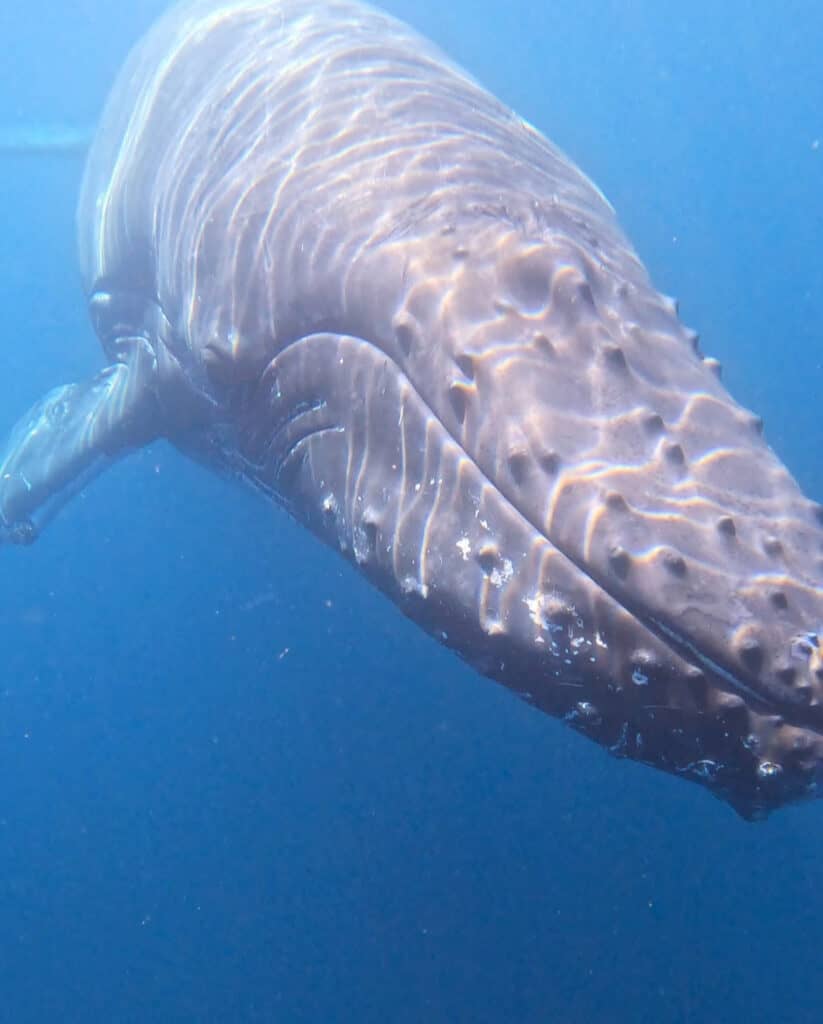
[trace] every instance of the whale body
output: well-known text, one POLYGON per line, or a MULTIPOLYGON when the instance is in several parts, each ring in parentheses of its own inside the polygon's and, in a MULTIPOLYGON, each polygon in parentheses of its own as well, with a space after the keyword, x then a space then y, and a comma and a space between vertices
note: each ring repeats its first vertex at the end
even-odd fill
POLYGON ((138 45, 119 76, 90 149, 78 210, 80 261, 90 314, 108 363, 94 379, 55 389, 18 422, 0 457, 0 531, 5 542, 29 543, 70 495, 114 459, 157 438, 275 501, 348 559, 407 615, 489 677, 610 750, 702 784, 750 819, 816 793, 823 777, 823 530, 821 515, 763 439, 760 420, 732 399, 671 300, 656 291, 605 197, 563 154, 427 41, 396 20, 354 0, 194 0, 171 9, 138 45))

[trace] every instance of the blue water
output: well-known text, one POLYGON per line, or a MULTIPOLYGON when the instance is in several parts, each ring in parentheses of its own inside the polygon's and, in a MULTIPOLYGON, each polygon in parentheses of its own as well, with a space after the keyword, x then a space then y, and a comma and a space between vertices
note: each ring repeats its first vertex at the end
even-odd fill
MULTIPOLYGON (((815 1022, 823 1020, 823 803, 789 808, 760 826, 747 825, 700 789, 608 755, 471 672, 414 628, 342 563, 283 516, 158 445, 118 466, 69 507, 34 548, 0 551, 0 1021, 25 1022, 560 1022, 815 1022)), ((721 359, 732 393, 765 416, 768 438, 812 495, 823 499, 823 263, 820 240, 823 223, 823 11, 816 0, 683 0, 580 0, 576 3, 396 1, 387 6, 439 41, 492 89, 563 146, 606 191, 661 288, 680 297, 684 320, 700 329, 705 350, 721 359)), ((0 156, 0 311, 0 431, 48 387, 92 373, 102 359, 84 312, 74 253, 73 221, 80 157, 0 156)), ((0 126, 91 125, 128 48, 164 3, 30 0, 0 8, 0 126)))

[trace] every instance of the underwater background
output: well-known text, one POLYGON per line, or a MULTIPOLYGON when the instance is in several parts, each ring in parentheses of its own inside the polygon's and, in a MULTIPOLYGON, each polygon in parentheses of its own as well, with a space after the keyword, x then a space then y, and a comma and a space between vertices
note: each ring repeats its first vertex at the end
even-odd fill
MULTIPOLYGON (((746 824, 704 790, 630 762, 621 762, 472 672, 406 621, 347 566, 277 510, 157 445, 122 462, 72 502, 33 548, 0 551, 0 1021, 16 1022, 530 1022, 815 1022, 823 1021, 823 801, 782 810, 764 824, 746 824)), ((427 34, 570 154, 608 195, 659 288, 680 298, 683 317, 722 364, 732 395, 765 417, 767 437, 812 497, 823 500, 823 9, 817 0, 579 0, 575 2, 393 0, 382 5, 427 34)), ((94 373, 103 361, 84 308, 75 253, 74 214, 85 139, 130 46, 165 6, 164 0, 31 0, 0 6, 0 434, 48 387, 94 373)))

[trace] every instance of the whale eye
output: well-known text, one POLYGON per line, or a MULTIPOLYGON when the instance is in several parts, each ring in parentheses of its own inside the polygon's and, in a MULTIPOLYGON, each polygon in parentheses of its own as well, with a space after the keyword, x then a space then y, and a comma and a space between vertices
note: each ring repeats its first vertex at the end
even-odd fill
POLYGON ((110 344, 119 337, 138 333, 143 324, 146 304, 145 296, 137 292, 117 287, 110 289, 102 283, 89 295, 88 307, 91 320, 96 333, 105 346, 110 344))
POLYGON ((64 400, 60 399, 48 404, 46 415, 48 419, 52 424, 59 425, 67 416, 69 412, 69 406, 64 400))

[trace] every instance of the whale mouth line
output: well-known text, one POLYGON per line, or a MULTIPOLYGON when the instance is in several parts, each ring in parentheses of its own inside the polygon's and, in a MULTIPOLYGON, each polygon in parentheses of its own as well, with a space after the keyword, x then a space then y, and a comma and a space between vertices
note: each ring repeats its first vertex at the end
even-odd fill
MULTIPOLYGON (((514 495, 494 478, 447 425, 428 400, 425 392, 385 345, 376 339, 344 331, 334 332, 375 349, 394 373, 406 380, 426 409, 429 416, 439 424, 445 434, 507 504, 541 537, 582 575, 676 656, 708 677, 720 682, 723 688, 744 697, 751 707, 765 714, 780 713, 787 721, 803 719, 802 724, 808 728, 810 711, 806 706, 791 700, 792 695, 787 693, 785 700, 765 690, 753 679, 744 677, 731 666, 703 651, 690 639, 664 620, 626 597, 625 592, 614 589, 586 564, 555 541, 521 506, 514 495)), ((322 332, 294 338, 285 344, 280 354, 304 342, 322 332)), ((819 731, 823 732, 823 723, 818 723, 819 731)))
POLYGON ((436 413, 417 384, 379 343, 367 342, 375 345, 392 364, 396 371, 404 375, 434 418, 440 423, 445 432, 503 499, 549 544, 594 585, 654 636, 670 651, 689 665, 722 684, 723 688, 744 698, 751 708, 763 714, 779 714, 788 722, 823 733, 823 716, 817 716, 795 693, 772 693, 755 678, 749 675, 743 675, 726 661, 701 650, 694 641, 684 635, 668 622, 627 598, 626 594, 610 587, 592 568, 558 543, 524 511, 513 495, 488 473, 436 413))

